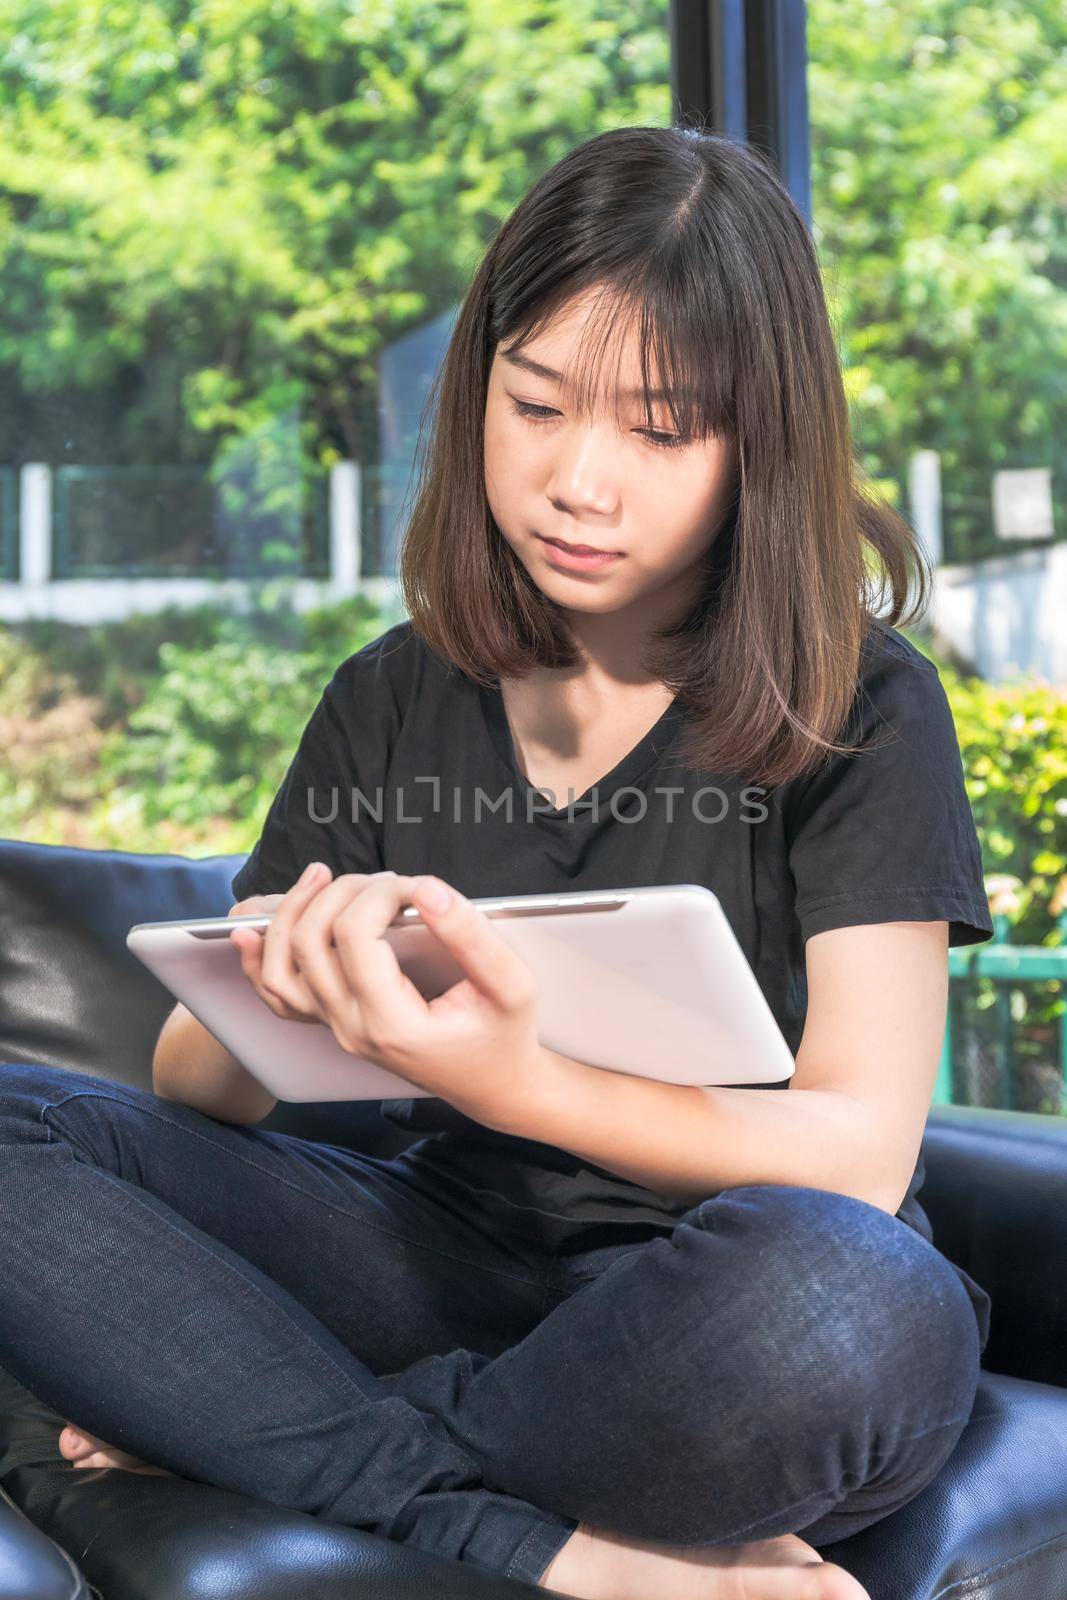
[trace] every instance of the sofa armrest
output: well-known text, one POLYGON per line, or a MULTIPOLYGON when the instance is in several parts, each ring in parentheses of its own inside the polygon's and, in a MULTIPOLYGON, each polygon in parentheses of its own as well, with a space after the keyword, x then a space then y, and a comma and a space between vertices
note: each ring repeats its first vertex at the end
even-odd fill
POLYGON ((88 1600, 89 1591, 83 1577, 67 1554, 25 1517, 1 1486, 0 1488, 0 1600, 88 1600))
POLYGON ((929 1216, 937 1248, 974 1277, 992 1298, 990 1337, 982 1362, 988 1370, 1067 1388, 1067 1119, 1047 1115, 961 1106, 932 1108, 922 1144, 927 1176, 918 1198, 929 1216))
POLYGON ((125 945, 126 934, 136 922, 225 914, 232 902, 229 881, 243 857, 215 856, 193 860, 178 856, 90 850, 0 839, 0 1063, 44 1063, 149 1088, 155 1042, 175 998, 125 945))
MULTIPOLYGON (((240 854, 198 858, 83 849, 0 839, 0 1063, 40 1063, 151 1089, 151 1063, 161 1027, 174 1004, 174 997, 125 946, 126 934, 136 922, 225 915, 232 902, 231 879, 246 858, 240 854)), ((412 1142, 412 1135, 385 1120, 378 1101, 279 1103, 261 1125, 265 1130, 283 1132, 391 1157, 412 1142)))
MULTIPOLYGON (((13 1491, 44 1530, 76 1556, 96 1594, 111 1600, 189 1600, 192 1596, 225 1595, 230 1600, 416 1600, 438 1595, 453 1600, 534 1600, 547 1592, 536 1586, 320 1518, 190 1480, 133 1473, 118 1469, 60 1470, 30 1463, 12 1473, 13 1491)), ((19 1600, 53 1600, 52 1590, 22 1594, 19 1600)), ((69 1600, 89 1600, 76 1590, 69 1600)))

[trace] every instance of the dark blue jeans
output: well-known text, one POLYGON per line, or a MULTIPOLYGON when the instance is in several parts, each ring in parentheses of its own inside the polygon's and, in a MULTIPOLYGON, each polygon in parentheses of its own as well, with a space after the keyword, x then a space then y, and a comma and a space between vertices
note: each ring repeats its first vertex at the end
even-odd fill
POLYGON ((580 1519, 631 1536, 678 1544, 736 1544, 797 1531, 816 1547, 850 1535, 909 1501, 941 1469, 968 1420, 979 1376, 978 1326, 967 1293, 945 1257, 907 1224, 860 1200, 805 1187, 758 1185, 730 1189, 655 1222, 606 1223, 535 1211, 509 1231, 489 1196, 435 1162, 432 1137, 387 1160, 256 1128, 229 1125, 140 1089, 43 1066, 0 1065, 0 1365, 65 1418, 169 1471, 536 1583, 580 1519))

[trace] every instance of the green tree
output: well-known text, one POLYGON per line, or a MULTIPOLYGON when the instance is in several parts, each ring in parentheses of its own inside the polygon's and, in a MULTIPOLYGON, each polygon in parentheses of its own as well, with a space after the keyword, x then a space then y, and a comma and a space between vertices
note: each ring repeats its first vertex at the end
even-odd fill
MULTIPOLYGON (((1000 467, 1050 464, 1062 470, 1067 420, 1067 212, 1067 14, 1060 0, 1006 0, 991 8, 951 0, 810 0, 808 37, 816 231, 836 314, 859 448, 873 473, 902 481, 910 452, 926 446, 942 452, 948 532, 959 555, 990 551, 990 477, 1000 467)), ((1056 485, 1059 528, 1067 517, 1067 493, 1061 475, 1056 485)))
MULTIPOLYGON (((56 420, 70 391, 87 396, 114 426, 98 453, 111 461, 199 460, 250 440, 275 498, 286 493, 277 471, 277 418, 299 414, 302 454, 321 468, 340 453, 367 461, 378 350, 459 300, 480 251, 535 176, 576 143, 606 127, 669 116, 667 37, 663 4, 642 0, 623 11, 604 0, 255 0, 10 0, 0 19, 0 372, 11 418, 19 401, 34 401, 44 459, 64 459, 56 420)), ((93 432, 86 423, 74 445, 88 446, 93 432)))
MULTIPOLYGON (((0 456, 140 462, 213 460, 225 483, 251 482, 267 510, 290 511, 303 490, 291 468, 293 445, 308 477, 342 454, 371 460, 377 352, 460 299, 486 240, 536 176, 573 145, 606 127, 669 117, 666 7, 645 0, 624 9, 605 0, 342 0, 49 0, 10 0, 0 19, 0 426, 0 456)), ((1008 0, 994 9, 948 0, 810 0, 808 32, 816 230, 838 326, 861 454, 875 476, 900 482, 915 447, 940 449, 950 490, 950 529, 961 549, 988 547, 989 474, 999 466, 1054 463, 1065 433, 1067 100, 1067 18, 1058 0, 1008 0)))

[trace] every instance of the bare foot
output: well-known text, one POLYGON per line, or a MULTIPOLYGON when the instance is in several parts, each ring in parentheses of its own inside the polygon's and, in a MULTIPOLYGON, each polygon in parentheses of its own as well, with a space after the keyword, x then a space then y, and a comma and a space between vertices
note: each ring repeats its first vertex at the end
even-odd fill
POLYGON ((580 1523, 540 1578, 538 1586, 581 1600, 871 1600, 865 1588, 842 1567, 824 1562, 816 1550, 795 1534, 733 1546, 681 1546, 631 1539, 580 1523))
POLYGON ((130 1471, 151 1475, 173 1475, 165 1469, 141 1461, 132 1455, 71 1424, 63 1428, 59 1437, 59 1447, 61 1454, 77 1468, 117 1467, 130 1471))

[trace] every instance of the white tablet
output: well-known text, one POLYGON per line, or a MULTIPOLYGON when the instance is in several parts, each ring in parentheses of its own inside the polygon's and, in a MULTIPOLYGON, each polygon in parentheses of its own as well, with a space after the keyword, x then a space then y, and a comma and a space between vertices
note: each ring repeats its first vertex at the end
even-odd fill
MULTIPOLYGON (((793 1075, 794 1059, 715 894, 701 885, 684 885, 472 899, 536 973, 540 997, 539 1038, 543 1046, 592 1066, 685 1085, 740 1085, 785 1080, 793 1075)), ((236 926, 268 927, 270 914, 137 924, 127 933, 127 946, 239 1061, 280 1100, 290 1102, 424 1097, 431 1093, 388 1069, 342 1050, 327 1025, 281 1019, 270 1010, 246 977, 228 935, 236 926)), ((384 933, 402 968, 428 1000, 463 978, 463 972, 411 906, 407 906, 384 933)))

